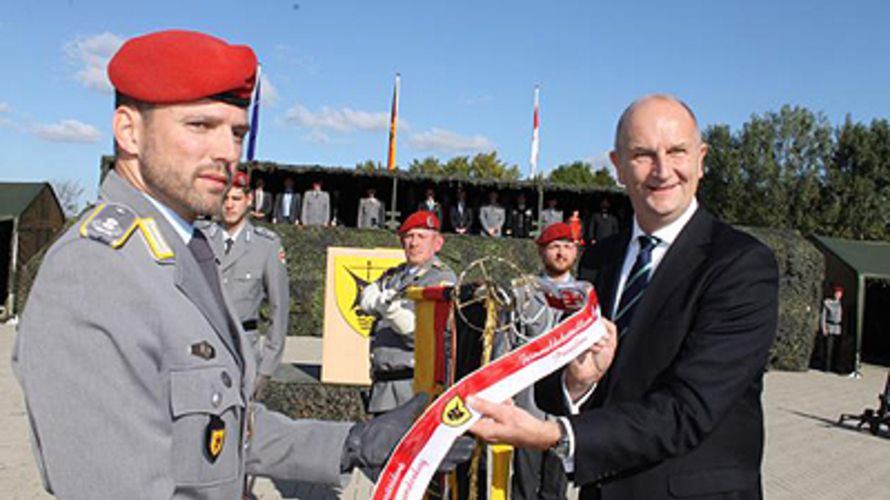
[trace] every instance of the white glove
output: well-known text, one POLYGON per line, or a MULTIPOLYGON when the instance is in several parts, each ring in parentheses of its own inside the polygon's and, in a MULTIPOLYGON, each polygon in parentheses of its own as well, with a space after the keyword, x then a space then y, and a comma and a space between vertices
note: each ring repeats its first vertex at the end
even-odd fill
POLYGON ((373 283, 364 289, 361 296, 360 306, 365 312, 383 314, 391 304, 397 292, 395 289, 388 289, 382 290, 379 283, 373 283))
POLYGON ((413 309, 413 302, 402 300, 398 300, 392 302, 383 314, 383 318, 387 319, 393 326, 394 330, 398 333, 404 335, 410 334, 414 331, 415 325, 415 313, 413 309))

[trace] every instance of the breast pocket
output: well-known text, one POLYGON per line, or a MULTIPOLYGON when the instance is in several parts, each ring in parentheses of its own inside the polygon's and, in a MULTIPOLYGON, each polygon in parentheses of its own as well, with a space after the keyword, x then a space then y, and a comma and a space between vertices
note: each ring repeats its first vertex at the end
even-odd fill
POLYGON ((240 447, 241 429, 240 423, 245 405, 239 389, 240 382, 231 369, 221 366, 206 366, 195 368, 171 371, 171 409, 173 424, 172 463, 175 482, 181 486, 208 486, 227 482, 238 479, 241 453, 240 447))
POLYGON ((253 298, 258 296, 262 291, 261 285, 262 283, 262 272, 255 270, 251 270, 247 271, 239 271, 234 277, 234 284, 236 288, 236 300, 243 298, 253 298))

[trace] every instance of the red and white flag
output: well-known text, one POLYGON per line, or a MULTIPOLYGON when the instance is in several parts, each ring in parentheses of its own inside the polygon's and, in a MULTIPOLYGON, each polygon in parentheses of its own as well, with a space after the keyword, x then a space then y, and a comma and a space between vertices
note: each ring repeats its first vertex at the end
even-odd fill
POLYGON ((391 171, 395 169, 396 139, 397 120, 400 83, 400 74, 397 73, 395 79, 395 84, 391 110, 391 120, 389 138, 389 143, 387 169, 391 171))

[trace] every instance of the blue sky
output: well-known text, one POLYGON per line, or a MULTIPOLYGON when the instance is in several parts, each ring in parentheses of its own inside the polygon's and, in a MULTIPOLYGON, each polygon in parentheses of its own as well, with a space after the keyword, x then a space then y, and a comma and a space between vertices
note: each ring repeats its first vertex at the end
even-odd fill
POLYGON ((675 93, 689 102, 703 124, 727 123, 736 128, 751 116, 791 104, 824 112, 835 125, 848 113, 857 121, 890 116, 890 38, 885 34, 890 2, 874 1, 608 1, 492 2, 451 0, 447 2, 299 0, 114 2, 81 0, 5 0, 0 15, 0 47, 5 67, 0 80, 0 181, 77 180, 93 195, 97 181, 99 155, 111 152, 110 116, 112 101, 103 66, 120 42, 133 35, 166 28, 196 29, 253 47, 263 64, 269 98, 262 111, 257 158, 285 163, 351 166, 368 158, 385 162, 389 108, 395 72, 402 74, 398 164, 427 156, 450 157, 495 149, 505 161, 528 170, 534 84, 541 84, 540 171, 578 159, 603 163, 619 113, 633 98, 656 91, 675 93))

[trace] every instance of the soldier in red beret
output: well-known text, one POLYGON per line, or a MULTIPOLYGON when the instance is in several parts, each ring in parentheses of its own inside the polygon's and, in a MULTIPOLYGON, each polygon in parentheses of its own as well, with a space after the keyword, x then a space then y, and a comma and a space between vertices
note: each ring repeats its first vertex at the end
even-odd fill
POLYGON ((371 350, 372 385, 367 410, 374 415, 387 412, 410 400, 413 394, 414 354, 414 329, 415 317, 413 301, 403 297, 401 293, 408 286, 428 287, 456 283, 456 274, 435 255, 443 246, 444 240, 440 232, 440 222, 435 213, 428 211, 417 211, 408 217, 397 231, 406 258, 406 262, 388 270, 376 281, 363 289, 360 305, 364 311, 378 318, 374 323, 371 350))
POLYGON ((112 122, 116 155, 114 165, 103 182, 98 206, 57 240, 45 256, 23 317, 12 362, 27 401, 37 457, 46 489, 61 498, 235 499, 242 496, 246 473, 295 480, 338 483, 341 473, 355 466, 380 467, 424 403, 421 397, 381 418, 357 424, 289 419, 253 402, 255 363, 243 328, 221 285, 215 256, 203 233, 192 225, 198 216, 219 214, 224 193, 241 156, 243 140, 249 129, 246 109, 255 84, 257 60, 251 49, 200 33, 174 30, 148 34, 128 40, 112 58, 107 71, 117 93, 112 122))

